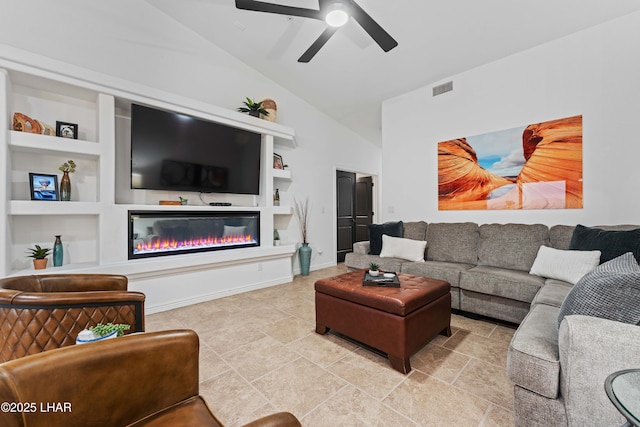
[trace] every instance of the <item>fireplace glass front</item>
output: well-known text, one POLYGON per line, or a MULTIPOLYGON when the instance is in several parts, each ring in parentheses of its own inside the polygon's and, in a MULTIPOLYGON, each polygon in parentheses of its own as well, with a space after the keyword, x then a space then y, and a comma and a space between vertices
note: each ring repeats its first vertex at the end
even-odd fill
POLYGON ((198 211, 177 212, 169 211, 129 211, 129 259, 171 255, 259 246, 259 212, 220 212, 198 211))

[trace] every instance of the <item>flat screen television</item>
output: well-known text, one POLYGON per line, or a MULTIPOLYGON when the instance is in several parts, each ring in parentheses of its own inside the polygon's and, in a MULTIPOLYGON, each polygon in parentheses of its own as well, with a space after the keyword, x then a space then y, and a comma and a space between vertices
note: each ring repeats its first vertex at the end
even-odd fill
POLYGON ((260 172, 261 134, 173 112, 166 111, 132 103, 131 120, 131 188, 138 189, 203 192, 210 193, 259 194, 260 172))

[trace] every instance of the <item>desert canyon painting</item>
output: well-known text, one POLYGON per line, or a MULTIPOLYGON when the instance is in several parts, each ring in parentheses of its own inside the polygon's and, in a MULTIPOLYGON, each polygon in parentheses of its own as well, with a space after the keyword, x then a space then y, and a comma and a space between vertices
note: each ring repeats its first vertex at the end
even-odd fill
POLYGON ((438 142, 438 205, 440 210, 530 209, 582 208, 582 115, 569 117, 486 134, 446 141, 438 142))

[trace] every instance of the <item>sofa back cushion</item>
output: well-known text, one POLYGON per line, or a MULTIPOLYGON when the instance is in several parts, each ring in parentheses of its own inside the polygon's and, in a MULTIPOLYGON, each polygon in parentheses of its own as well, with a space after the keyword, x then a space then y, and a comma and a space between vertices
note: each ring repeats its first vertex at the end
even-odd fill
POLYGON ((406 222, 403 224, 404 228, 403 232, 403 236, 394 236, 397 237, 402 237, 415 240, 424 241, 425 239, 427 228, 427 223, 423 221, 418 221, 416 222, 406 222))
POLYGON ((467 222, 465 223, 432 223, 428 225, 426 234, 427 246, 427 260, 435 261, 454 262, 469 264, 476 264, 478 257, 479 232, 477 223, 467 222))
POLYGON ((479 236, 480 240, 478 254, 478 265, 482 265, 524 271, 528 272, 531 268, 541 245, 549 245, 549 230, 546 225, 538 224, 484 224, 479 226, 479 236))
POLYGON ((402 220, 397 222, 388 222, 381 224, 370 224, 368 225, 370 240, 370 255, 380 255, 382 247, 382 235, 384 234, 396 237, 403 237, 403 224, 402 220))

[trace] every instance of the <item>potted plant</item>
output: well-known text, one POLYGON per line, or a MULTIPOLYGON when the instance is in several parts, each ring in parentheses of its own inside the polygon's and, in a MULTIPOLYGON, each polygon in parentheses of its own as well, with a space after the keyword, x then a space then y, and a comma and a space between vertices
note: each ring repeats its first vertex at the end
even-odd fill
POLYGON ((265 116, 269 116, 269 112, 263 107, 263 101, 255 102, 248 97, 246 97, 246 101, 242 102, 246 107, 239 107, 236 111, 247 113, 252 116, 257 117, 261 114, 265 116))
POLYGON ((63 172, 63 176, 60 183, 60 201, 70 201, 71 195, 71 186, 69 174, 75 172, 76 168, 76 164, 73 160, 69 160, 63 164, 58 169, 63 172))
POLYGON ((369 274, 374 277, 378 276, 379 274, 379 265, 373 262, 369 264, 369 274))
POLYGON ((105 325, 98 323, 98 324, 83 330, 79 333, 76 339, 76 344, 82 344, 104 340, 119 337, 123 335, 125 330, 131 329, 129 324, 118 324, 108 323, 105 325))
POLYGON ((35 248, 28 248, 28 251, 31 251, 29 257, 33 258, 34 269, 38 270, 45 269, 48 261, 46 257, 50 254, 51 250, 50 248, 43 248, 38 245, 35 245, 35 248))
POLYGON ((274 246, 280 246, 280 237, 279 233, 277 229, 274 229, 274 246))

